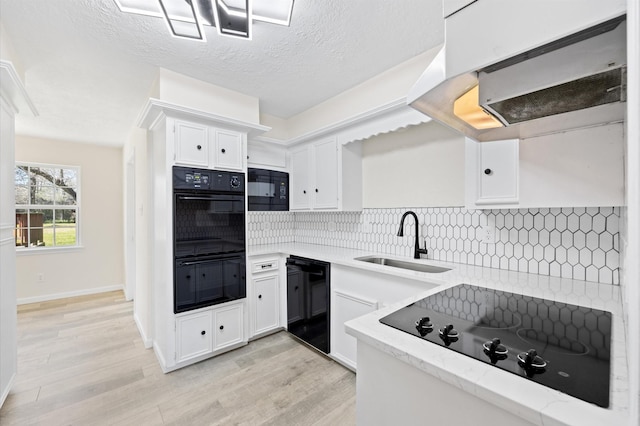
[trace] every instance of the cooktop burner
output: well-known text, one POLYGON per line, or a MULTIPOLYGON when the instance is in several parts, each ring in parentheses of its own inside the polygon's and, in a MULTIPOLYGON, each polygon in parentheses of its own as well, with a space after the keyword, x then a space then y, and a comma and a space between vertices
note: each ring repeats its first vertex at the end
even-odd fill
POLYGON ((611 322, 612 316, 610 312, 465 284, 461 284, 420 300, 381 319, 381 323, 497 367, 549 387, 602 407, 609 407, 611 322))

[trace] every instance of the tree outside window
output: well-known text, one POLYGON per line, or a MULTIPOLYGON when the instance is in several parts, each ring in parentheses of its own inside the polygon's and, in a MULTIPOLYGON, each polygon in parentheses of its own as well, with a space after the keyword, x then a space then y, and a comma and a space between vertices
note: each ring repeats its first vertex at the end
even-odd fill
POLYGON ((79 168, 66 166, 31 164, 16 164, 15 173, 16 235, 16 247, 26 248, 31 247, 65 247, 78 245, 78 206, 79 168))

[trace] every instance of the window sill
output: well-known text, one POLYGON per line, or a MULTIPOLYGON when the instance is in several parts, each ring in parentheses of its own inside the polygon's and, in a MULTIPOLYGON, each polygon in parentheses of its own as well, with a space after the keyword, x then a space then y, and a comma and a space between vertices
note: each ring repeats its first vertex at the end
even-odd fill
POLYGON ((75 252, 84 249, 84 247, 80 245, 76 246, 64 247, 36 247, 21 249, 16 249, 16 255, 19 256, 37 255, 52 254, 58 254, 71 252, 75 252))

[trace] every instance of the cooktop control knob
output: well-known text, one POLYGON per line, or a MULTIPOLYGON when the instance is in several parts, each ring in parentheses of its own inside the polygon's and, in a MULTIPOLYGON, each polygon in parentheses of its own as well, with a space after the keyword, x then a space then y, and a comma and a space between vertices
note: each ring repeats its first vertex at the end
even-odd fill
POLYGON ((495 338, 489 341, 488 341, 483 344, 483 350, 484 354, 490 358, 492 364, 496 364, 498 361, 503 360, 507 358, 508 350, 501 342, 499 338, 495 338))
POLYGON ((517 355, 518 362, 519 366, 523 368, 528 377, 531 377, 535 374, 539 374, 545 371, 545 368, 547 364, 545 360, 541 357, 537 355, 536 349, 531 349, 526 352, 523 352, 517 355))
POLYGON ((444 341, 445 346, 449 346, 452 343, 457 341, 459 336, 459 332, 454 328, 452 324, 448 324, 447 326, 440 328, 439 333, 440 338, 444 341))
POLYGON ((237 188, 240 186, 240 182, 237 176, 232 176, 230 182, 230 186, 233 188, 237 188))
POLYGON ((429 317, 421 317, 415 324, 416 328, 420 335, 423 337, 427 334, 432 332, 433 330, 433 325, 431 322, 429 317))

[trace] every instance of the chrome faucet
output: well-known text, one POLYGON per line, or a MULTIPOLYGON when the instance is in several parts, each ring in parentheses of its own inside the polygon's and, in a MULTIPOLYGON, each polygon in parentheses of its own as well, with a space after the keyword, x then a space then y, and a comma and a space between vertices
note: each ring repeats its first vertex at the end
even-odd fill
POLYGON ((413 216, 415 223, 416 230, 415 234, 414 257, 416 259, 420 259, 420 254, 428 254, 426 247, 423 249, 419 248, 419 224, 417 215, 412 211, 408 211, 403 214, 401 219, 400 226, 397 235, 401 237, 404 236, 404 221, 406 216, 409 215, 413 216))

